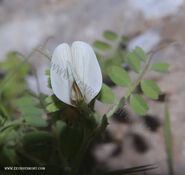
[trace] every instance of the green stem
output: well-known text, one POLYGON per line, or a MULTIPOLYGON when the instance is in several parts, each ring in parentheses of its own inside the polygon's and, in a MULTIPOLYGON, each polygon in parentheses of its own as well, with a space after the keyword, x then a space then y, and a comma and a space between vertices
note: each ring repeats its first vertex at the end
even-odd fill
POLYGON ((165 48, 170 45, 165 46, 167 45, 163 45, 158 48, 148 53, 148 55, 150 55, 149 59, 148 59, 146 64, 143 70, 140 74, 138 78, 135 83, 131 85, 131 86, 127 92, 124 97, 125 97, 125 100, 128 99, 128 98, 135 89, 139 84, 150 67, 150 64, 154 54, 160 50, 165 48))
POLYGON ((59 154, 59 156, 58 154, 61 164, 62 168, 63 166, 66 167, 67 167, 67 162, 64 157, 61 151, 61 147, 59 135, 58 136, 57 130, 55 125, 53 125, 52 128, 53 134, 56 141, 57 150, 59 154))
POLYGON ((114 106, 106 115, 108 119, 120 108, 123 106, 124 106, 125 102, 125 98, 123 96, 120 101, 115 104, 114 106))
POLYGON ((148 60, 143 70, 140 74, 138 78, 135 83, 133 83, 127 92, 124 97, 125 97, 125 100, 128 99, 128 98, 136 88, 142 80, 144 76, 150 67, 150 63, 152 59, 152 55, 148 60))
POLYGON ((173 161, 172 146, 171 128, 170 116, 169 114, 168 107, 168 103, 166 99, 165 104, 165 128, 164 126, 165 131, 165 135, 166 149, 168 159, 168 163, 169 175, 173 175, 174 174, 173 165, 173 161))
POLYGON ((40 50, 36 48, 35 51, 39 53, 45 57, 50 61, 51 61, 51 56, 48 55, 40 50))
POLYGON ((75 175, 80 172, 78 171, 80 170, 83 159, 89 144, 91 140, 89 136, 88 138, 87 130, 85 128, 84 131, 83 138, 84 136, 81 147, 74 161, 74 166, 72 168, 72 172, 71 170, 70 175, 75 175))
POLYGON ((123 98, 122 96, 122 99, 114 105, 114 107, 108 112, 106 116, 108 117, 106 118, 109 118, 121 107, 125 104, 125 102, 132 93, 136 88, 139 84, 150 67, 150 63, 152 59, 153 53, 152 53, 145 66, 143 70, 140 74, 136 81, 137 82, 135 82, 132 84, 127 92, 123 98))
POLYGON ((70 171, 69 175, 74 175, 78 174, 80 169, 86 152, 89 145, 93 139, 94 137, 94 132, 92 132, 95 128, 96 127, 91 109, 85 104, 81 104, 79 107, 80 111, 79 111, 81 115, 82 118, 81 123, 83 127, 83 138, 82 143, 78 152, 74 158, 73 161, 71 169, 71 173, 70 171))

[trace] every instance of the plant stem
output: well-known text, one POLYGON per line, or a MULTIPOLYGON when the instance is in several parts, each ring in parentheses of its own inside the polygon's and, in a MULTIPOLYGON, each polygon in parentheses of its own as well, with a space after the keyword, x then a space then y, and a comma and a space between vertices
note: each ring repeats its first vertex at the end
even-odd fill
POLYGON ((88 138, 88 134, 86 129, 84 127, 84 131, 83 138, 84 136, 81 147, 76 157, 76 160, 73 162, 75 163, 73 168, 72 166, 72 172, 71 170, 70 175, 75 175, 80 172, 78 171, 80 170, 83 159, 89 144, 91 140, 89 136, 88 138))
POLYGON ((35 50, 34 48, 35 51, 39 53, 45 57, 50 61, 51 61, 51 56, 48 55, 42 51, 36 48, 35 50))
POLYGON ((168 104, 166 99, 165 104, 165 129, 164 127, 165 131, 165 136, 166 146, 166 150, 168 158, 168 163, 169 175, 173 175, 174 174, 173 165, 173 160, 172 147, 172 143, 171 130, 170 115, 169 117, 168 104))
POLYGON ((125 100, 128 99, 128 98, 131 94, 136 88, 142 80, 144 76, 150 67, 150 63, 152 59, 152 55, 148 60, 143 70, 140 74, 137 80, 135 80, 137 81, 132 84, 127 92, 124 97, 125 97, 125 100))
POLYGON ((152 53, 145 66, 143 70, 140 74, 137 80, 132 84, 127 92, 123 98, 122 96, 122 99, 114 105, 112 109, 108 112, 106 116, 108 117, 106 118, 110 118, 119 108, 125 104, 125 102, 135 89, 139 84, 150 67, 150 63, 152 59, 152 57, 154 53, 152 53))
POLYGON ((56 126, 54 124, 52 127, 53 135, 56 141, 57 150, 59 154, 60 155, 58 155, 61 162, 61 166, 67 167, 67 162, 64 157, 61 151, 60 144, 60 140, 59 136, 57 132, 56 126))
POLYGON ((82 104, 79 106, 80 112, 82 118, 81 123, 83 127, 83 139, 79 150, 75 156, 73 160, 72 166, 71 169, 71 173, 70 171, 69 175, 74 175, 78 174, 82 165, 83 160, 88 147, 91 142, 95 136, 94 137, 94 132, 91 131, 95 130, 96 126, 93 119, 93 115, 91 109, 86 104, 82 104))

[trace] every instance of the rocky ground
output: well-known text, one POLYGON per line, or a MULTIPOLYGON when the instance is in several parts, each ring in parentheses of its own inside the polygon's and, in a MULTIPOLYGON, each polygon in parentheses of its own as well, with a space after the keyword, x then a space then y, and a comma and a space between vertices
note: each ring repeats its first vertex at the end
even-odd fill
MULTIPOLYGON (((185 137, 184 132, 185 114, 185 110, 184 106, 185 102, 185 79, 183 78, 185 74, 185 19, 185 0, 144 0, 140 1, 136 0, 56 0, 31 0, 33 1, 19 0, 10 1, 4 0, 0 0, 0 59, 4 59, 5 53, 10 50, 17 50, 24 54, 28 54, 32 48, 36 47, 48 40, 47 47, 51 54, 54 47, 61 42, 67 42, 71 43, 74 40, 82 40, 91 43, 96 39, 101 39, 102 33, 105 29, 110 29, 124 34, 133 38, 128 45, 131 50, 135 45, 140 45, 148 52, 164 40, 172 40, 176 43, 161 51, 155 55, 155 62, 163 59, 171 65, 169 74, 165 75, 160 75, 156 73, 152 73, 148 75, 151 79, 156 80, 165 94, 168 94, 169 100, 169 107, 172 125, 174 163, 176 175, 183 175, 185 171, 185 137)), ((167 170, 164 135, 164 103, 157 101, 150 101, 149 119, 140 117, 129 111, 121 113, 122 116, 126 116, 124 121, 119 115, 112 119, 108 128, 106 137, 110 138, 104 143, 100 143, 94 149, 94 153, 98 160, 100 166, 102 164, 112 169, 134 166, 151 163, 156 163, 159 167, 151 173, 156 174, 167 174, 167 170), (127 117, 129 112, 129 120, 127 117)), ((36 54, 30 61, 37 67, 38 74, 40 78, 39 80, 43 91, 48 93, 46 86, 46 79, 44 76, 44 69, 50 65, 45 59, 36 54)), ((114 90, 118 98, 124 93, 124 89, 116 87, 114 90)), ((106 112, 110 107, 102 108, 101 104, 96 107, 102 113, 106 112)), ((34 82, 30 79, 31 85, 34 89, 34 82)))

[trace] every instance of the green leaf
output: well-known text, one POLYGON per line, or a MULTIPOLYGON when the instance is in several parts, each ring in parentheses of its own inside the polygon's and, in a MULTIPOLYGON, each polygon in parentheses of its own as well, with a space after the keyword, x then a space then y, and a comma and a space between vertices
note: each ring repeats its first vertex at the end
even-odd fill
POLYGON ((104 69, 103 70, 106 76, 107 74, 108 76, 109 71, 110 73, 110 68, 113 66, 120 66, 121 63, 119 63, 121 62, 116 59, 112 58, 109 58, 105 60, 104 63, 104 68, 103 66, 104 69))
POLYGON ((34 144, 34 142, 38 142, 38 141, 42 142, 43 141, 52 139, 52 136, 49 132, 45 131, 31 131, 27 133, 26 133, 22 139, 23 139, 23 144, 26 145, 34 144))
POLYGON ((38 100, 32 97, 26 96, 24 97, 23 97, 17 100, 16 103, 20 112, 21 112, 25 119, 26 123, 32 126, 39 127, 47 127, 48 125, 47 121, 46 120, 42 118, 44 112, 43 109, 40 108, 35 105, 38 105, 38 100))
POLYGON ((47 81, 48 85, 48 88, 52 89, 50 88, 52 88, 51 85, 51 80, 49 76, 47 81))
POLYGON ((4 118, 9 119, 8 109, 6 108, 4 108, 6 107, 2 105, 4 104, 0 104, 0 113, 4 118))
POLYGON ((0 82, 0 94, 2 95, 1 104, 4 105, 7 110, 9 115, 14 116, 14 118, 17 118, 19 114, 17 113, 15 113, 16 107, 15 103, 16 99, 23 95, 27 89, 27 84, 25 80, 31 68, 29 64, 27 63, 28 57, 23 60, 21 58, 20 54, 16 52, 10 52, 7 54, 7 58, 2 62, 0 62, 0 69, 2 74, 3 72, 3 77, 1 77, 0 82))
POLYGON ((40 107, 45 109, 47 105, 46 101, 45 100, 48 96, 46 94, 40 93, 39 97, 36 98, 39 98, 40 102, 39 107, 40 105, 40 107))
POLYGON ((3 146, 0 150, 0 165, 3 166, 1 165, 8 166, 13 165, 13 164, 15 161, 16 155, 15 150, 8 148, 5 146, 3 146))
POLYGON ((24 107, 19 107, 19 109, 24 116, 28 116, 33 117, 31 116, 41 117, 43 114, 43 110, 39 108, 32 106, 22 106, 24 107))
POLYGON ((95 53, 98 61, 101 68, 103 68, 104 61, 102 57, 99 53, 95 52, 97 53, 95 53))
POLYGON ((5 124, 5 119, 0 115, 0 127, 3 126, 4 122, 5 124))
POLYGON ((152 66, 152 70, 157 71, 155 72, 167 73, 168 72, 169 64, 165 62, 160 62, 156 63, 153 63, 152 66))
POLYGON ((47 127, 48 125, 47 121, 41 117, 33 116, 26 116, 25 119, 27 123, 28 124, 32 126, 39 127, 47 127))
POLYGON ((129 53, 127 60, 128 64, 131 69, 137 73, 139 73, 141 69, 141 65, 139 60, 137 56, 133 53, 129 53))
POLYGON ((100 92, 98 100, 102 102, 103 103, 107 104, 111 104, 115 102, 115 98, 114 94, 111 89, 112 88, 110 88, 106 85, 103 83, 102 88, 100 92))
POLYGON ((53 102, 53 96, 55 95, 52 95, 45 98, 46 103, 48 103, 48 104, 53 102))
POLYGON ((50 75, 50 70, 48 68, 45 72, 46 75, 50 75))
POLYGON ((103 51, 108 50, 112 47, 108 44, 104 42, 100 41, 95 41, 93 44, 94 47, 98 49, 103 51))
POLYGON ((120 86, 124 86, 127 87, 131 84, 131 80, 130 77, 127 72, 123 69, 117 66, 113 66, 109 74, 109 76, 114 83, 120 86))
POLYGON ((38 101, 35 99, 31 97, 25 96, 26 97, 22 97, 17 100, 16 103, 19 107, 22 106, 20 107, 30 106, 34 106, 38 104, 38 101))
POLYGON ((132 109, 139 115, 145 115, 148 109, 148 105, 147 103, 140 95, 136 94, 132 94, 130 98, 130 104, 132 109))
POLYGON ((147 61, 147 57, 143 49, 137 46, 134 50, 135 51, 133 51, 138 58, 142 61, 146 62, 147 61))
POLYGON ((56 104, 52 103, 53 104, 49 104, 46 108, 48 112, 55 112, 60 110, 60 109, 56 104))
POLYGON ((116 33, 112 31, 107 30, 106 32, 105 30, 103 34, 105 39, 112 41, 116 40, 118 37, 116 33))
POLYGON ((145 95, 153 99, 158 99, 158 97, 160 93, 160 89, 159 87, 154 81, 150 80, 145 80, 141 82, 141 88, 145 95))
POLYGON ((47 104, 48 103, 47 107, 46 108, 48 112, 54 112, 65 109, 67 105, 58 99, 55 95, 50 95, 52 96, 48 96, 45 100, 47 104))
POLYGON ((129 41, 129 39, 127 37, 123 36, 122 36, 121 40, 121 44, 125 47, 128 45, 129 41))
POLYGON ((25 116, 28 117, 42 117, 43 113, 43 110, 38 107, 35 106, 38 104, 38 100, 32 97, 26 96, 24 97, 23 97, 17 100, 16 103, 20 112, 25 116))

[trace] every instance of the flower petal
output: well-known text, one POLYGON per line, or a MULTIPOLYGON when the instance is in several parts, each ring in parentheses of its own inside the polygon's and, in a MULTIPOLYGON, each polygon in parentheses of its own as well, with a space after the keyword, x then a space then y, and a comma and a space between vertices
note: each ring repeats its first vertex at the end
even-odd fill
POLYGON ((73 81, 73 79, 71 73, 68 71, 67 64, 68 61, 71 62, 71 50, 68 44, 64 43, 56 47, 56 49, 55 49, 52 57, 51 70, 51 85, 54 93, 57 97, 58 98, 65 103, 72 105, 71 102, 71 88, 73 81))
POLYGON ((71 47, 72 53, 72 59, 71 61, 74 67, 74 70, 78 77, 81 84, 77 86, 82 86, 84 89, 84 94, 86 98, 86 102, 88 103, 98 94, 101 89, 102 85, 102 75, 100 67, 95 54, 91 46, 84 42, 80 41, 75 41, 72 45, 72 49, 71 47))

